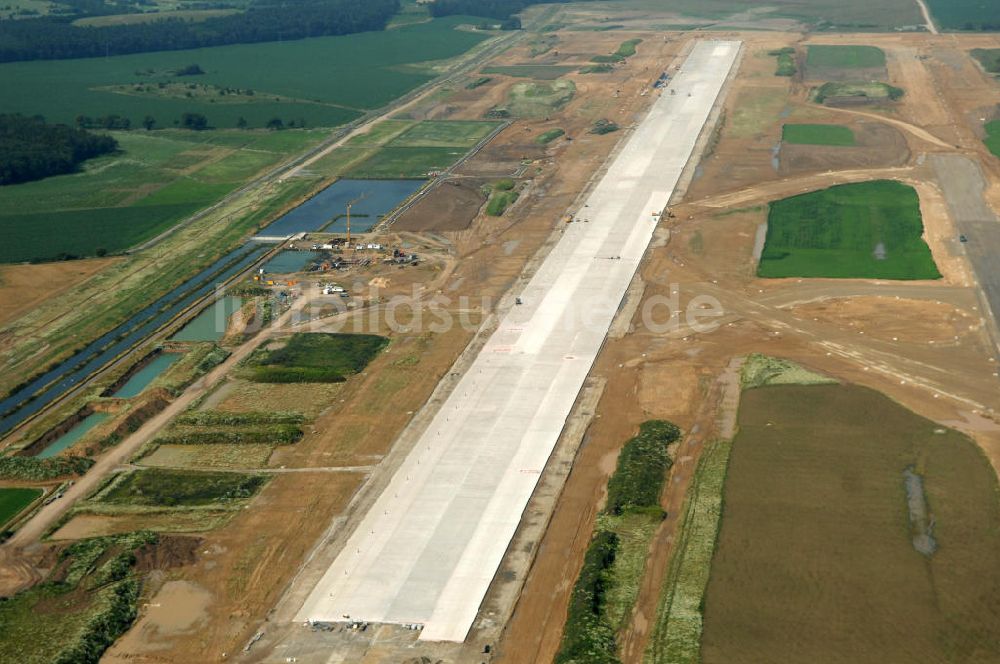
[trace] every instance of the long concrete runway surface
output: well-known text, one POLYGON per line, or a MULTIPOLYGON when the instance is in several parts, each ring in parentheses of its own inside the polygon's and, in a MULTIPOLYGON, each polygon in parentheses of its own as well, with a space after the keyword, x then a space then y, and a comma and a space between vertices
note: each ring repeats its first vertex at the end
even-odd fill
POLYGON ((522 305, 512 307, 298 613, 298 620, 346 621, 423 624, 422 641, 464 641, 532 493, 656 227, 659 212, 665 208, 738 55, 741 42, 701 41, 694 47, 679 72, 620 151, 586 202, 521 294, 522 305))

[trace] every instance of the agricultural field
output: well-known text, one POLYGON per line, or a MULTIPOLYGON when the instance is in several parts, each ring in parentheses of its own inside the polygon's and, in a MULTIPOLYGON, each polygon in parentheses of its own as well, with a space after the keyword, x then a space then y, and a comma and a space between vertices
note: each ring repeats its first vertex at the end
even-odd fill
POLYGON ((927 0, 927 4, 934 20, 940 29, 951 30, 971 30, 994 31, 1000 29, 1000 5, 994 0, 927 0))
POLYGON ((484 121, 417 121, 402 119, 390 119, 380 123, 364 134, 355 137, 315 165, 314 170, 334 175, 363 179, 391 179, 426 178, 429 173, 442 171, 450 167, 498 126, 498 122, 484 121))
POLYGON ((765 244, 757 272, 758 276, 767 278, 800 277, 899 279, 936 279, 940 277, 929 248, 922 238, 923 227, 917 194, 910 186, 885 180, 855 184, 841 185, 784 199, 771 203, 765 244))
POLYGON ((735 662, 828 661, 835 652, 839 661, 864 662, 936 661, 988 661, 1000 648, 1000 509, 996 473, 973 440, 913 413, 879 393, 857 386, 833 384, 805 386, 780 385, 744 390, 739 411, 739 426, 725 479, 722 521, 705 596, 701 660, 707 664, 735 662))
MULTIPOLYGON (((852 28, 868 31, 876 31, 916 25, 922 22, 919 9, 915 3, 904 0, 887 0, 881 3, 863 2, 859 0, 810 0, 810 2, 775 2, 768 6, 769 11, 760 13, 755 23, 765 25, 768 19, 793 19, 814 31, 841 31, 852 28)), ((705 27, 691 24, 672 25, 670 20, 680 14, 689 19, 705 19, 725 25, 726 19, 745 20, 745 13, 760 9, 762 5, 752 0, 674 0, 666 6, 657 0, 603 0, 588 3, 578 11, 589 16, 603 17, 629 11, 642 12, 650 16, 643 16, 644 22, 648 26, 658 13, 662 16, 663 26, 658 20, 654 25, 660 29, 686 29, 705 27)), ((580 26, 575 29, 608 29, 616 24, 596 24, 592 27, 580 26)))
POLYGON ((20 92, 0 98, 0 113, 18 112, 28 115, 40 114, 52 122, 74 123, 76 116, 102 117, 113 113, 127 118, 137 128, 146 116, 154 117, 158 127, 171 127, 185 111, 204 114, 210 127, 235 128, 242 116, 250 127, 263 127, 272 117, 303 122, 306 127, 342 125, 426 82, 438 75, 427 63, 457 56, 488 38, 489 33, 455 29, 471 19, 450 17, 384 31, 290 41, 239 45, 76 60, 20 62, 0 64, 0 88, 20 92), (158 94, 159 84, 177 83, 176 70, 196 63, 206 73, 179 79, 184 83, 254 91, 253 100, 242 99, 237 103, 223 103, 210 96, 175 97, 158 94), (149 93, 134 93, 135 84, 152 87, 149 93), (129 86, 130 94, 117 93, 115 86, 129 86))
POLYGON ((848 127, 840 125, 814 124, 785 124, 782 129, 782 141, 787 143, 796 144, 832 146, 852 146, 856 143, 853 131, 848 127))
POLYGON ((1000 157, 1000 120, 993 120, 988 122, 983 126, 986 133, 986 137, 983 141, 993 155, 1000 157))
POLYGON ((22 488, 0 487, 0 529, 40 496, 42 495, 42 490, 31 488, 22 488))
POLYGON ((199 209, 209 206, 250 179, 327 136, 322 130, 300 130, 277 132, 255 131, 205 131, 166 130, 113 132, 120 145, 120 152, 90 160, 80 173, 56 176, 33 182, 0 187, 0 231, 6 240, 0 245, 0 262, 21 262, 36 259, 53 259, 62 254, 87 256, 117 253, 157 235, 199 209))
POLYGON ((880 49, 872 46, 842 45, 810 45, 807 49, 805 68, 806 79, 815 80, 840 81, 862 81, 885 80, 887 75, 885 52, 880 49))
POLYGON ((96 503, 107 506, 130 507, 134 506, 153 507, 198 507, 242 502, 254 496, 267 481, 265 476, 222 472, 201 472, 190 470, 180 470, 151 468, 128 473, 116 479, 94 499, 96 503))
POLYGON ((376 335, 356 334, 296 333, 291 336, 286 344, 274 350, 258 349, 246 362, 247 377, 255 381, 264 383, 343 382, 351 375, 358 373, 388 344, 388 339, 376 335))
POLYGON ((480 70, 482 74, 497 74, 515 77, 531 78, 541 80, 554 80, 559 78, 576 70, 576 67, 571 65, 541 65, 528 64, 524 65, 519 65, 497 66, 486 67, 480 70))
POLYGON ((846 68, 859 69, 877 67, 884 67, 886 63, 885 54, 880 48, 869 46, 839 45, 810 45, 807 49, 807 66, 815 68, 846 68))
POLYGON ((978 48, 970 51, 970 53, 983 67, 988 72, 994 74, 1000 74, 1000 49, 986 49, 978 48))

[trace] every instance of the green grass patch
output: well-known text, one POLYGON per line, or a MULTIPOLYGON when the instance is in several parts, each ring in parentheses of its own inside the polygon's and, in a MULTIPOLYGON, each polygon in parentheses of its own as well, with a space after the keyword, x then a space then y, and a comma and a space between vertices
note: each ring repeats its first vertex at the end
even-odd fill
POLYGON ((673 424, 658 419, 642 423, 638 434, 625 443, 619 456, 617 468, 609 480, 607 505, 596 521, 594 534, 572 594, 560 649, 555 659, 556 663, 593 664, 610 664, 618 661, 615 634, 627 625, 639 590, 650 542, 663 516, 658 499, 670 465, 668 446, 680 437, 680 430, 673 424))
POLYGON ((852 146, 856 144, 854 132, 848 127, 840 125, 818 124, 784 124, 782 130, 782 141, 791 144, 821 145, 830 146, 852 146))
POLYGON ((850 69, 859 69, 885 67, 886 63, 885 53, 879 48, 871 46, 845 45, 809 45, 807 49, 806 67, 823 68, 850 69))
POLYGON ((634 38, 621 43, 616 51, 609 55, 599 55, 591 58, 592 62, 605 64, 622 62, 636 53, 636 46, 643 41, 639 38, 634 38))
POLYGON ((708 443, 700 459, 685 500, 684 510, 668 568, 661 591, 656 617, 643 660, 646 664, 697 664, 702 661, 700 650, 703 620, 702 607, 723 504, 723 488, 732 442, 723 440, 708 443))
POLYGON ((234 473, 162 469, 151 468, 132 472, 115 481, 96 498, 97 502, 109 505, 159 507, 189 507, 241 502, 253 497, 267 481, 266 476, 234 473))
POLYGON ((0 528, 1 528, 44 493, 41 489, 12 487, 0 487, 0 528))
POLYGON ((542 133, 536 137, 535 142, 543 145, 552 142, 552 141, 565 135, 565 131, 560 128, 555 128, 542 133))
POLYGON ((794 384, 804 385, 836 383, 833 379, 810 371, 795 363, 785 359, 772 357, 758 353, 751 353, 744 362, 741 371, 741 384, 744 389, 769 385, 794 384))
POLYGON ((596 64, 588 65, 579 70, 583 74, 602 73, 608 73, 614 70, 614 67, 610 64, 602 63, 600 64, 596 64))
POLYGON ((766 239, 757 274, 766 278, 801 277, 898 279, 936 279, 940 276, 928 247, 922 238, 923 228, 917 194, 912 187, 893 181, 880 181, 841 185, 773 202, 770 207, 766 239))
POLYGON ((296 424, 259 424, 251 427, 242 426, 197 428, 180 426, 173 428, 156 439, 156 444, 191 445, 220 444, 259 444, 282 445, 293 444, 302 438, 303 432, 296 424))
POLYGON ((207 427, 224 426, 235 426, 239 427, 276 424, 302 424, 305 420, 304 414, 296 412, 263 412, 259 411, 237 412, 213 411, 212 410, 188 412, 176 418, 172 424, 207 427))
POLYGON ((902 89, 885 83, 876 82, 860 83, 850 83, 828 82, 815 89, 813 96, 814 101, 821 104, 836 98, 858 98, 870 100, 876 102, 888 100, 896 101, 902 98, 906 92, 902 89))
POLYGON ((24 456, 7 456, 0 458, 0 479, 42 481, 81 475, 87 471, 94 463, 92 459, 75 456, 58 456, 42 459, 24 456))
POLYGON ((618 515, 638 509, 659 509, 659 499, 666 473, 671 464, 667 451, 668 446, 680 438, 680 429, 671 423, 659 420, 650 420, 642 424, 637 435, 625 443, 618 458, 616 470, 608 482, 607 513, 618 515))
POLYGON ((795 49, 792 47, 786 47, 779 49, 773 50, 767 53, 777 58, 777 67, 775 73, 776 76, 789 77, 794 76, 797 72, 797 68, 795 60, 795 49))
POLYGON ((494 191, 489 200, 486 207, 486 214, 490 216, 498 217, 503 215, 507 208, 511 206, 518 199, 518 193, 513 191, 494 191))
POLYGON ((265 350, 255 352, 248 361, 250 379, 259 382, 287 383, 292 382, 342 382, 352 375, 361 372, 367 365, 388 343, 388 339, 376 335, 354 334, 296 333, 290 337, 288 342, 284 347, 271 351, 265 350))
POLYGON ((519 117, 545 117, 567 104, 573 97, 575 93, 575 84, 568 80, 558 80, 550 82, 540 81, 515 83, 510 89, 505 107, 501 109, 494 109, 519 117))
POLYGON ((410 127, 390 140, 386 145, 390 147, 410 147, 414 148, 437 147, 459 147, 471 149, 498 127, 500 123, 487 121, 422 121, 410 127))
POLYGON ((605 119, 599 119, 593 123, 590 133, 598 135, 602 135, 618 131, 620 127, 615 122, 605 119))
POLYGON ((970 53, 983 67, 988 72, 994 74, 1000 74, 1000 48, 986 49, 977 48, 970 51, 970 53))
POLYGON ((703 662, 829 662, 831 652, 842 662, 903 662, 914 658, 930 662, 971 661, 1000 649, 1000 596, 991 589, 1000 588, 1000 508, 996 473, 978 445, 970 438, 911 412, 885 395, 854 385, 768 386, 744 391, 739 410, 739 432, 734 441, 725 486, 725 505, 704 604, 703 662), (908 499, 906 471, 922 479, 917 498, 930 515, 937 547, 931 554, 918 552, 908 499))
POLYGON ((567 618, 559 651, 554 660, 556 664, 612 664, 617 661, 614 629, 604 614, 607 601, 607 592, 610 582, 611 568, 615 560, 619 543, 617 534, 607 531, 597 531, 588 547, 581 570, 570 597, 567 618))
POLYGON ((423 179, 434 173, 446 170, 466 153, 466 149, 454 147, 383 147, 359 163, 347 169, 344 174, 352 178, 367 179, 423 179))
POLYGON ((83 540, 71 545, 61 552, 57 566, 45 581, 0 603, 0 661, 11 662, 69 664, 96 664, 103 652, 134 622, 141 585, 133 570, 136 549, 157 543, 157 536, 149 531, 83 540))
POLYGON ((465 87, 470 90, 478 88, 489 83, 494 79, 490 78, 492 77, 480 76, 467 83, 465 87))
POLYGON ((993 155, 1000 157, 1000 120, 993 120, 986 123, 984 127, 986 134, 984 142, 993 155))
POLYGON ((487 74, 497 74, 515 77, 530 78, 540 80, 554 80, 571 73, 576 70, 576 67, 571 65, 539 65, 531 64, 527 65, 493 66, 483 68, 480 73, 487 74))
POLYGON ((4 95, 0 101, 0 112, 20 112, 26 115, 42 114, 51 122, 73 123, 77 115, 97 117, 113 113, 129 118, 133 127, 139 127, 146 114, 155 117, 159 127, 169 127, 185 112, 203 113, 212 127, 236 127, 241 116, 253 127, 264 127, 272 117, 305 122, 307 127, 338 126, 358 117, 364 110, 377 108, 434 78, 438 73, 427 63, 458 56, 490 36, 486 33, 455 29, 469 19, 453 16, 385 31, 267 43, 247 44, 76 60, 21 62, 0 65, 0 89, 20 91, 18 95, 4 95), (175 82, 175 69, 197 62, 205 72, 196 83, 232 89, 254 90, 253 101, 212 103, 212 97, 176 98, 153 95, 121 94, 107 90, 108 86, 165 84, 175 82))

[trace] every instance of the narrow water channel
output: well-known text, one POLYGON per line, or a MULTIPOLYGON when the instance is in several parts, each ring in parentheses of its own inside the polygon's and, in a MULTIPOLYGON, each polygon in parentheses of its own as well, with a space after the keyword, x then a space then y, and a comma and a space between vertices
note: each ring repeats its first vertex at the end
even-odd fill
POLYGON ((86 379, 95 371, 149 335, 194 302, 209 293, 219 284, 249 267, 269 250, 268 246, 250 242, 225 255, 214 263, 111 330, 88 344, 73 356, 57 364, 0 401, 0 435, 5 434, 86 379))

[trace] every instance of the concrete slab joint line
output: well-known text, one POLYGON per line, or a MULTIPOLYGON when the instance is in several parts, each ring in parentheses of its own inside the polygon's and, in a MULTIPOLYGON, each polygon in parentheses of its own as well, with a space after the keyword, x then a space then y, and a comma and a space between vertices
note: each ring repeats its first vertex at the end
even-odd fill
POLYGON ((495 330, 299 611, 297 620, 354 621, 423 625, 422 641, 464 641, 529 500, 655 230, 659 212, 665 208, 740 52, 741 42, 705 40, 695 46, 670 86, 676 92, 661 94, 616 156, 577 214, 589 223, 572 223, 519 295, 523 303, 508 310, 495 330))

